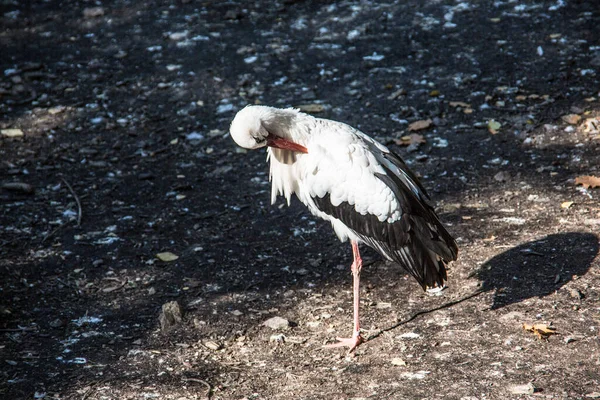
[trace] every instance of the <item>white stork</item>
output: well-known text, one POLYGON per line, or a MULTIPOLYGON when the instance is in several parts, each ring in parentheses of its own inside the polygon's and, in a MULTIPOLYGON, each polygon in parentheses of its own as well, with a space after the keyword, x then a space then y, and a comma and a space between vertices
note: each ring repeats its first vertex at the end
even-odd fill
POLYGON ((283 195, 289 204, 293 193, 314 215, 330 222, 340 241, 350 240, 354 258, 352 265, 354 305, 354 330, 351 338, 337 338, 338 342, 327 347, 348 346, 351 352, 364 341, 360 333, 359 310, 359 283, 362 264, 358 244, 363 243, 373 248, 388 260, 397 262, 413 276, 424 289, 443 286, 446 279, 446 263, 456 260, 458 249, 455 241, 440 222, 423 187, 401 158, 384 146, 360 131, 344 123, 316 118, 291 108, 281 109, 264 106, 248 106, 238 112, 231 124, 230 133, 235 142, 243 148, 255 149, 267 146, 267 158, 270 162, 270 179, 272 183, 272 204, 278 195, 283 195))

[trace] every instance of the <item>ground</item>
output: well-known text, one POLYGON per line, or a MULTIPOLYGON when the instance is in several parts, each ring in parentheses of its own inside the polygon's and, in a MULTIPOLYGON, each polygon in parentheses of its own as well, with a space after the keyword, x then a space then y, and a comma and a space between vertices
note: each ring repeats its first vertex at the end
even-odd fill
POLYGON ((599 189, 580 184, 600 174, 600 11, 594 2, 570 0, 493 1, 270 1, 234 2, 126 0, 86 1, 30 1, 0 1, 0 202, 0 397, 8 399, 54 398, 59 399, 492 399, 525 398, 572 399, 600 398, 600 330, 599 189), (447 289, 437 294, 426 293, 396 265, 384 263, 375 252, 363 248, 363 329, 368 340, 350 357, 341 349, 324 349, 321 345, 351 333, 351 247, 337 240, 328 224, 312 217, 296 200, 288 208, 281 199, 272 207, 264 150, 249 153, 236 148, 227 131, 235 111, 252 103, 299 107, 317 116, 348 122, 390 146, 417 172, 436 203, 439 216, 460 245, 459 260, 451 264, 447 289), (174 301, 182 307, 182 321, 163 331, 158 320, 162 305, 174 301), (551 335, 526 331, 522 324, 550 325, 557 330, 551 335), (273 316, 287 319, 276 331, 262 324, 273 316))

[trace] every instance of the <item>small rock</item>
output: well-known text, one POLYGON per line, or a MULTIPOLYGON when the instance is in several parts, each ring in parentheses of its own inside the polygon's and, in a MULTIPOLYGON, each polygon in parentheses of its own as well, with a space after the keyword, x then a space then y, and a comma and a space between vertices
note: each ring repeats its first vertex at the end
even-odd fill
POLYGON ((141 180, 147 180, 154 179, 155 176, 152 173, 148 172, 143 172, 138 175, 138 179, 141 180))
POLYGON ((285 341, 285 335, 281 334, 274 334, 270 336, 269 341, 270 342, 280 343, 284 343, 285 341))
POLYGON ((575 339, 571 337, 566 337, 562 340, 567 344, 568 344, 575 341, 575 339))
POLYGON ((510 180, 511 177, 509 173, 505 171, 501 171, 494 175, 494 180, 495 180, 499 182, 504 182, 510 180))
POLYGON ((274 330, 286 330, 290 328, 290 323, 287 319, 280 317, 276 316, 269 319, 264 322, 263 325, 270 328, 274 330))
POLYGON ((24 135, 23 131, 20 129, 14 128, 10 128, 12 129, 1 129, 0 132, 1 135, 7 137, 11 138, 18 137, 23 137, 24 135))
POLYGON ((593 393, 586 394, 585 397, 588 398, 596 399, 600 399, 600 392, 591 392, 593 393))
POLYGON ((391 364, 397 366, 406 366, 406 362, 401 358, 397 357, 391 360, 391 364))
POLYGON ((522 385, 513 385, 508 387, 509 391, 513 394, 534 394, 536 390, 536 389, 531 382, 530 383, 522 385))
POLYGON ((379 309, 386 309, 391 308, 392 304, 388 302, 379 302, 376 304, 376 308, 379 309))
POLYGON ((569 288, 569 293, 572 298, 580 300, 584 298, 585 296, 581 291, 577 289, 571 288, 570 290, 569 288))
POLYGON ((57 318, 55 319, 49 323, 50 327, 55 328, 60 328, 64 326, 65 326, 66 322, 65 320, 60 318, 57 318))
POLYGON ((161 330, 164 332, 168 331, 169 329, 178 324, 181 323, 183 314, 181 307, 177 301, 172 301, 167 303, 163 304, 161 312, 159 316, 159 321, 161 326, 161 330))
POLYGON ((96 18, 104 15, 105 13, 104 8, 102 7, 88 7, 90 8, 86 8, 83 10, 83 14, 84 18, 96 18))
POLYGON ((573 125, 577 125, 581 120, 581 116, 576 114, 570 114, 562 116, 562 120, 567 123, 573 125))
POLYGON ((221 349, 222 345, 219 343, 215 341, 210 340, 203 343, 205 347, 206 347, 210 349, 216 351, 220 349, 221 349))
POLYGON ((34 189, 32 185, 26 183, 18 182, 6 182, 8 183, 3 183, 0 187, 5 190, 19 192, 23 193, 30 194, 34 193, 34 189))

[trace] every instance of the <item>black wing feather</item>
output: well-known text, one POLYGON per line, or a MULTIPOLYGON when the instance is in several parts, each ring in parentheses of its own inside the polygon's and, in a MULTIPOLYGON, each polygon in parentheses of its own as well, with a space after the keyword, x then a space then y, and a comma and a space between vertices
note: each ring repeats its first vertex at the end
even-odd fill
POLYGON ((384 174, 376 174, 377 178, 386 184, 393 192, 401 207, 402 217, 393 223, 381 222, 375 215, 358 213, 353 205, 343 201, 339 206, 332 206, 329 193, 321 198, 313 198, 315 204, 319 210, 338 219, 351 229, 364 242, 385 257, 398 263, 414 277, 423 288, 441 286, 447 278, 445 266, 447 262, 456 260, 458 249, 454 240, 441 223, 430 203, 426 192, 416 177, 396 154, 390 153, 383 156, 407 175, 422 192, 424 196, 419 196, 403 183, 401 178, 383 164, 384 174))

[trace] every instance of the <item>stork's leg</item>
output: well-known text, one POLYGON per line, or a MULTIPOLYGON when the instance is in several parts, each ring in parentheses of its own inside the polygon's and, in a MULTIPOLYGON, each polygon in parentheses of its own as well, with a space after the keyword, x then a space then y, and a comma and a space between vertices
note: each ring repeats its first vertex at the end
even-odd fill
POLYGON ((339 341, 324 347, 349 347, 349 353, 354 351, 364 340, 360 334, 359 308, 360 302, 360 274, 362 266, 362 260, 359 252, 358 243, 355 241, 351 241, 353 252, 354 260, 351 267, 353 278, 353 293, 354 325, 354 330, 351 338, 335 338, 339 341))

